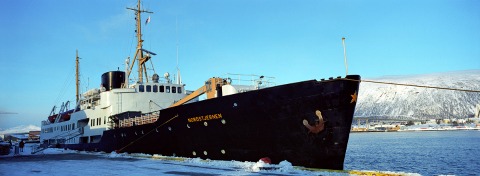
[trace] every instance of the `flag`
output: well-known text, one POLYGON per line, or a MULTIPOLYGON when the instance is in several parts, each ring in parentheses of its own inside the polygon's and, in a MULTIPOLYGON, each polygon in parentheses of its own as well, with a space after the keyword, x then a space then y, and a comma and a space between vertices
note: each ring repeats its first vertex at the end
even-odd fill
POLYGON ((150 21, 150 15, 146 20, 145 25, 147 25, 150 21))

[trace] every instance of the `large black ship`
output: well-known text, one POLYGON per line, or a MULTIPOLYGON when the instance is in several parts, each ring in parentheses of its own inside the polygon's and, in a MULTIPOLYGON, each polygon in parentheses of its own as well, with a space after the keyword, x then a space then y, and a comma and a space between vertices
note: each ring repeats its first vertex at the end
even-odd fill
POLYGON ((77 92, 77 105, 72 109, 68 108, 68 102, 63 104, 58 112, 53 108, 48 120, 42 122, 41 143, 47 147, 62 147, 76 150, 159 154, 167 156, 197 157, 205 159, 224 160, 256 161, 267 156, 274 164, 286 160, 297 166, 331 169, 343 169, 343 165, 359 87, 360 75, 349 75, 343 78, 339 77, 321 81, 313 80, 274 86, 268 86, 269 80, 264 75, 252 80, 253 85, 237 85, 235 81, 229 78, 211 78, 206 81, 204 86, 195 91, 186 91, 179 78, 175 84, 170 79, 167 72, 162 80, 156 73, 144 82, 143 76, 148 78, 145 63, 155 54, 142 48, 140 14, 147 11, 141 10, 140 1, 137 8, 128 8, 136 12, 138 46, 134 61, 127 61, 126 71, 111 71, 102 75, 102 83, 100 88, 90 90, 81 95, 77 92), (129 84, 129 75, 136 60, 138 67, 138 80, 133 84, 129 84), (198 97, 206 93, 206 99, 199 101, 198 97))

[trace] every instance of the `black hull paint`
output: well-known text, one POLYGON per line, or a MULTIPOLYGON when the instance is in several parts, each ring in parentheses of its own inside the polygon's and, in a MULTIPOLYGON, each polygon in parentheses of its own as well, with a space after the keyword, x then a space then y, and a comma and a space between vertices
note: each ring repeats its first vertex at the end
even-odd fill
MULTIPOLYGON (((269 157, 274 164, 286 160, 297 166, 342 170, 351 126, 356 103, 356 97, 360 82, 343 79, 332 79, 334 80, 319 81, 313 80, 284 85, 211 99, 166 109, 160 111, 160 117, 155 123, 105 131, 99 143, 85 144, 68 144, 63 147, 80 150, 110 152, 114 151, 136 153, 159 154, 169 156, 196 157, 220 160, 258 161, 261 157, 269 157), (320 110, 325 121, 325 129, 317 134, 311 132, 302 124, 305 118, 312 126, 318 118, 314 112, 320 110), (211 119, 197 122, 189 122, 187 119, 212 114, 211 119)), ((360 80, 360 76, 352 75, 346 77, 350 79, 360 80)))

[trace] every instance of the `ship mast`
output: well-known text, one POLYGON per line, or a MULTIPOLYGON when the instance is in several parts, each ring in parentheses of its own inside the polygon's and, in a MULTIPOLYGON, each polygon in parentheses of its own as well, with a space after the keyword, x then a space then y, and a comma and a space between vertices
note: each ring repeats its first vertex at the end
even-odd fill
POLYGON ((79 61, 78 50, 76 50, 76 102, 78 103, 80 98, 79 87, 80 87, 79 74, 79 61))
POLYGON ((149 11, 143 10, 141 8, 141 4, 140 0, 138 0, 137 8, 127 8, 127 9, 135 11, 136 26, 137 42, 137 47, 134 59, 133 60, 131 65, 130 63, 130 69, 128 70, 127 77, 129 77, 133 66, 134 65, 136 60, 138 60, 137 64, 138 66, 138 82, 143 82, 143 71, 145 74, 145 79, 148 83, 148 79, 147 70, 145 64, 151 57, 150 54, 155 55, 155 53, 153 53, 142 48, 143 47, 143 43, 141 27, 141 13, 154 13, 149 11), (146 54, 143 53, 145 52, 146 54))

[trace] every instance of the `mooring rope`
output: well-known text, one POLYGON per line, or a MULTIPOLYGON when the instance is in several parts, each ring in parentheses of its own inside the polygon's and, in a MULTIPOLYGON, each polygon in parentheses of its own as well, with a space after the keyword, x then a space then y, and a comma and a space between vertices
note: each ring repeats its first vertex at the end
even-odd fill
POLYGON ((118 150, 116 150, 116 153, 120 153, 122 151, 126 148, 133 144, 141 139, 154 131, 155 131, 159 128, 168 123, 172 120, 178 117, 178 114, 176 115, 163 123, 156 127, 151 130, 138 138, 118 150))
POLYGON ((360 82, 366 82, 380 84, 394 85, 403 86, 415 87, 424 88, 436 89, 445 90, 462 91, 467 92, 471 92, 480 93, 480 90, 475 90, 463 89, 453 88, 441 87, 433 86, 421 85, 411 84, 399 83, 387 82, 368 80, 359 80, 344 78, 346 80, 360 82))

